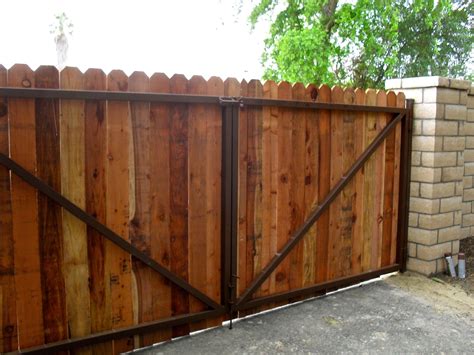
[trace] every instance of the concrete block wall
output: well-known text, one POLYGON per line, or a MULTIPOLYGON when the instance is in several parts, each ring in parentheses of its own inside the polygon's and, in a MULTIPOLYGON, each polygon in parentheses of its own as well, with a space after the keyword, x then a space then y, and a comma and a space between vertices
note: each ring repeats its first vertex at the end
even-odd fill
POLYGON ((466 107, 466 121, 464 126, 465 144, 464 161, 465 159, 464 180, 463 215, 461 234, 461 238, 463 238, 474 235, 474 87, 472 87, 464 93, 461 93, 461 101, 466 107))
POLYGON ((445 270, 444 253, 451 252, 456 262, 459 249, 459 239, 473 235, 474 229, 474 130, 474 106, 471 114, 472 121, 468 121, 468 101, 474 105, 474 95, 470 95, 471 82, 440 77, 419 77, 417 78, 391 79, 386 82, 386 89, 405 93, 407 99, 414 99, 414 120, 412 150, 412 161, 410 191, 408 245, 408 269, 425 274, 433 274, 445 270))

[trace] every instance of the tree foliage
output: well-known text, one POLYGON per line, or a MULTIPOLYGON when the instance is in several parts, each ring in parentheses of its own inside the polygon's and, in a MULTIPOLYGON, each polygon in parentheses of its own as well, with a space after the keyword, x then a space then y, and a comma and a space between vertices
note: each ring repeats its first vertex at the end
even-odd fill
POLYGON ((357 0, 352 2, 332 0, 260 0, 251 13, 250 22, 254 25, 265 15, 272 15, 272 22, 262 58, 266 79, 339 84, 367 87, 382 87, 386 78, 412 76, 435 75, 465 78, 472 74, 472 55, 474 39, 473 16, 474 2, 466 0, 357 0))

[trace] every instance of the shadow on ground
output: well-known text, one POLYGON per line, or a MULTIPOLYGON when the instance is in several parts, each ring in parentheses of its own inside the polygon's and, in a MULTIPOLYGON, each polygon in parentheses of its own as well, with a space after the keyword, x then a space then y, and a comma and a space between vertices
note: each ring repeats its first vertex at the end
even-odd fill
POLYGON ((389 353, 470 353, 474 351, 474 298, 467 295, 462 289, 439 283, 423 277, 411 274, 407 274, 341 292, 268 313, 248 318, 234 324, 233 331, 223 327, 214 329, 192 336, 185 337, 137 352, 141 354, 191 354, 312 353, 358 353, 362 352, 389 353), (454 301, 450 295, 457 296, 454 301))

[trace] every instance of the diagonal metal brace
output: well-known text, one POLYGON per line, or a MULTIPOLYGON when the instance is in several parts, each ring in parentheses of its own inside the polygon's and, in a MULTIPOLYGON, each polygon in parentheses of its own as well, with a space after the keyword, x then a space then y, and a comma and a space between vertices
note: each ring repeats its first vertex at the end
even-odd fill
POLYGON ((234 307, 237 309, 249 299, 253 294, 278 266, 303 237, 306 233, 327 209, 328 209, 332 202, 362 167, 388 135, 396 125, 407 114, 404 112, 399 114, 394 118, 390 122, 379 134, 367 148, 347 172, 339 181, 324 199, 321 204, 314 209, 308 218, 299 229, 295 231, 288 241, 278 252, 267 265, 242 294, 236 302, 234 307))
POLYGON ((63 208, 92 228, 119 247, 132 255, 136 258, 167 279, 204 303, 213 309, 220 310, 224 308, 209 297, 169 270, 141 251, 90 215, 71 201, 63 196, 11 159, 2 153, 0 153, 0 164, 10 170, 26 182, 57 203, 63 208))

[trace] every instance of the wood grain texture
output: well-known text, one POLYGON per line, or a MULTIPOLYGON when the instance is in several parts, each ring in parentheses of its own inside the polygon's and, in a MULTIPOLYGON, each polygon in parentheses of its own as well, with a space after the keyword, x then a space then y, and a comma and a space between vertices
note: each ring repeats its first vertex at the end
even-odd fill
MULTIPOLYGON (((262 219, 263 197, 263 183, 262 179, 263 165, 263 140, 262 142, 264 122, 262 107, 243 107, 247 115, 247 186, 246 211, 247 215, 246 236, 246 248, 241 252, 246 254, 246 273, 240 277, 239 283, 243 286, 239 287, 239 293, 243 292, 253 279, 256 272, 260 271, 262 267, 261 257, 262 253, 263 223, 262 219)), ((262 97, 263 93, 263 88, 260 82, 256 80, 251 80, 247 86, 247 95, 250 97, 262 97)), ((249 314, 252 312, 241 312, 242 315, 249 314)))
MULTIPOLYGON (((342 193, 338 195, 329 208, 330 213, 329 224, 328 273, 329 279, 334 279, 342 276, 340 265, 342 254, 342 241, 343 237, 342 233, 344 226, 343 215, 342 211, 343 207, 342 193)), ((344 172, 343 165, 344 137, 343 132, 344 128, 343 115, 341 111, 331 111, 331 144, 330 183, 331 189, 339 182, 344 172)), ((333 86, 331 96, 331 103, 343 103, 344 99, 343 96, 344 94, 342 88, 333 86)))
MULTIPOLYGON (((151 162, 150 157, 150 103, 144 102, 130 102, 130 108, 132 136, 131 147, 133 151, 129 161, 131 190, 130 201, 130 239, 133 245, 146 254, 151 256, 151 212, 150 175, 151 162)), ((133 304, 134 324, 153 321, 152 277, 155 272, 138 260, 132 258, 132 287, 134 287, 135 297, 133 297, 133 304)), ((142 72, 134 72, 129 79, 129 91, 138 92, 150 92, 150 85, 148 76, 142 72)), ((147 334, 137 337, 135 346, 145 346, 154 344, 154 336, 147 334)))
MULTIPOLYGON (((272 186, 276 186, 276 202, 272 206, 272 213, 274 205, 276 209, 276 215, 274 221, 276 228, 276 247, 274 246, 275 240, 271 241, 272 248, 271 249, 270 260, 280 250, 281 250, 288 240, 291 232, 292 218, 291 182, 294 166, 292 162, 292 143, 293 137, 292 133, 293 117, 292 109, 280 108, 278 114, 276 121, 276 144, 277 148, 276 152, 272 149, 272 166, 272 186)), ((270 291, 279 293, 289 290, 290 286, 289 278, 290 266, 290 256, 283 260, 274 272, 275 276, 275 289, 270 291)), ((292 100, 292 90, 291 85, 287 82, 283 82, 278 85, 278 99, 292 100)), ((274 199, 274 193, 272 188, 272 203, 274 199)), ((266 261, 265 266, 269 263, 266 261)))
MULTIPOLYGON (((319 112, 315 110, 305 110, 304 113, 306 123, 305 130, 304 175, 304 219, 306 219, 309 215, 317 206, 319 197, 318 192, 318 186, 319 184, 318 177, 320 173, 319 164, 319 131, 318 126, 319 112)), ((302 286, 313 285, 316 281, 317 247, 317 239, 321 237, 317 232, 317 224, 314 224, 308 232, 303 241, 303 282, 302 286)), ((305 90, 303 98, 307 101, 313 101, 317 98, 318 90, 314 85, 309 85, 305 90)))
MULTIPOLYGON (((354 223, 356 216, 354 212, 355 208, 355 200, 356 196, 355 185, 355 178, 343 189, 341 196, 341 246, 339 258, 339 276, 347 276, 351 274, 352 264, 352 243, 354 236, 354 223)), ((344 176, 356 161, 357 157, 355 153, 355 126, 356 112, 345 111, 342 113, 343 145, 343 163, 342 168, 344 176)), ((355 104, 356 98, 354 90, 350 88, 346 88, 343 94, 343 103, 348 105, 355 104)))
MULTIPOLYGON (((170 244, 171 240, 170 225, 171 212, 170 207, 170 192, 171 188, 170 171, 171 158, 170 153, 170 119, 171 105, 152 103, 150 109, 150 156, 150 161, 154 162, 150 167, 151 213, 151 229, 150 233, 151 243, 151 256, 165 267, 170 268, 170 244)), ((168 317, 172 314, 171 288, 170 281, 154 273, 151 286, 153 303, 153 319, 158 319, 168 317)), ((170 93, 170 81, 168 77, 160 72, 150 77, 150 90, 153 92, 170 93)), ((153 338, 155 342, 171 339, 171 329, 164 329, 154 333, 153 338)))
MULTIPOLYGON (((206 247, 207 281, 206 294, 218 303, 221 299, 221 206, 221 183, 222 161, 222 109, 217 105, 208 106, 207 112, 206 147, 205 153, 207 158, 206 163, 206 227, 206 247)), ((222 79, 214 76, 209 79, 207 83, 207 95, 223 96, 225 91, 225 85, 222 79)), ((207 326, 220 326, 224 317, 218 317, 214 319, 207 320, 207 326)), ((232 86, 236 86, 239 83, 235 80, 232 86)), ((227 82, 229 88, 229 82, 233 79, 229 79, 227 82)))
MULTIPOLYGON (((107 178, 106 174, 107 158, 107 136, 106 101, 85 101, 85 185, 86 205, 86 211, 102 223, 106 223, 106 188, 107 178)), ((94 333, 112 329, 112 304, 110 282, 110 269, 106 261, 107 251, 113 245, 92 228, 87 227, 87 245, 90 280, 90 306, 91 332, 94 333)), ((97 69, 88 69, 84 75, 84 84, 86 90, 106 90, 106 76, 104 72, 97 69)), ((92 353, 97 354, 112 354, 113 345, 111 341, 92 346, 92 353)))
MULTIPOLYGON (((109 228, 126 240, 130 242, 129 226, 131 211, 130 194, 131 196, 130 165, 132 137, 129 102, 108 101, 107 106, 106 122, 107 130, 106 193, 106 222, 109 228)), ((131 258, 130 254, 109 242, 106 246, 106 261, 110 271, 110 282, 112 306, 112 329, 128 326, 133 324, 131 258)), ((107 91, 128 91, 128 77, 121 71, 111 71, 107 77, 107 91)), ((114 353, 124 352, 133 349, 133 338, 114 340, 114 353)))
MULTIPOLYGON (((353 205, 353 211, 355 220, 353 229, 354 233, 352 241, 352 251, 351 256, 352 270, 352 274, 357 274, 361 272, 362 268, 362 258, 364 243, 364 231, 363 226, 364 218, 364 182, 365 168, 364 167, 356 174, 355 178, 355 201, 353 205)), ((366 113, 362 112, 356 113, 355 124, 354 153, 357 159, 364 151, 366 147, 366 113)), ((365 105, 365 91, 359 88, 355 90, 355 103, 359 105, 365 105)))
MULTIPOLYGON (((319 201, 321 201, 329 194, 331 181, 330 182, 331 156, 331 112, 326 110, 321 110, 319 114, 318 126, 319 136, 319 171, 324 173, 318 173, 318 191, 319 201)), ((318 236, 316 246, 316 283, 327 281, 328 275, 328 270, 329 226, 329 219, 330 213, 329 209, 322 214, 317 223, 317 234, 318 236)), ((317 98, 317 102, 322 102, 326 103, 331 102, 331 89, 326 85, 322 85, 319 89, 319 93, 317 98)))
MULTIPOLYGON (((9 170, 0 165, 0 352, 8 352, 17 350, 18 346, 18 331, 16 319, 16 307, 14 257, 14 245, 12 223, 12 209, 10 175, 9 170)), ((8 102, 6 98, 0 97, 0 152, 5 155, 9 156, 9 133, 8 110, 8 102)), ((0 64, 0 86, 7 87, 7 69, 0 64)))
MULTIPOLYGON (((41 265, 41 272, 43 299, 43 312, 45 339, 46 343, 62 340, 68 338, 68 330, 66 308, 65 285, 63 270, 63 238, 62 215, 61 207, 43 194, 38 194, 38 212, 41 265)), ((36 99, 35 105, 36 127, 37 165, 37 177, 46 183, 56 191, 61 191, 59 103, 57 99, 36 99)), ((55 67, 44 66, 38 68, 35 73, 35 87, 57 89, 59 85, 59 73, 55 67)))
MULTIPOLYGON (((181 105, 173 105, 171 109, 170 154, 170 178, 171 182, 170 199, 170 208, 171 212, 170 225, 170 229, 171 271, 175 273, 185 280, 189 280, 188 239, 188 137, 189 124, 187 105, 179 104, 181 105)), ((189 313, 189 295, 177 286, 172 285, 172 315, 176 315, 189 313)), ((188 93, 188 81, 183 75, 174 75, 170 80, 170 88, 172 93, 183 94, 188 93)), ((173 332, 174 337, 189 334, 189 325, 174 327, 173 332)))
MULTIPOLYGON (((395 149, 396 130, 393 130, 387 137, 385 141, 385 149, 384 156, 385 160, 384 171, 383 204, 383 215, 381 261, 381 266, 386 266, 390 265, 392 240, 392 229, 394 189, 395 149)), ((386 105, 392 107, 396 106, 396 94, 392 92, 386 95, 386 105)), ((392 114, 386 114, 386 120, 387 124, 390 122, 392 114)))
MULTIPOLYGON (((291 138, 292 142, 291 149, 291 163, 290 178, 289 182, 290 186, 290 196, 291 222, 289 226, 288 241, 291 236, 304 222, 305 204, 305 182, 306 158, 305 154, 306 144, 305 138, 306 132, 306 110, 292 110, 292 115, 291 138)), ((305 243, 310 237, 308 234, 299 242, 289 256, 290 263, 289 280, 289 285, 290 289, 295 289, 303 286, 304 264, 304 249, 305 243)), ((292 88, 292 99, 297 100, 305 100, 305 88, 303 84, 295 84, 292 88)))
MULTIPOLYGON (((18 339, 20 348, 24 348, 44 344, 43 306, 42 302, 38 214, 37 191, 12 173, 11 197, 12 201, 12 226, 14 245, 15 275, 15 285, 17 296, 18 339)), ((36 174, 36 135, 35 102, 31 99, 10 99, 8 109, 10 128, 10 152, 11 158, 21 165, 31 173, 36 174)), ((25 65, 14 65, 8 72, 8 86, 25 88, 34 87, 35 83, 35 73, 25 65)))
MULTIPOLYGON (((246 284, 247 252, 247 223, 248 219, 247 210, 247 200, 248 196, 247 189, 249 164, 248 163, 248 143, 249 137, 247 109, 243 107, 239 109, 239 156, 238 169, 239 173, 238 182, 238 216, 237 267, 237 272, 238 278, 236 282, 237 287, 236 292, 237 297, 246 288, 246 284)), ((232 78, 226 80, 224 84, 224 94, 227 96, 247 96, 247 83, 244 79, 240 84, 236 79, 232 78)))
MULTIPOLYGON (((375 182, 375 200, 376 208, 374 212, 374 215, 376 219, 373 233, 372 246, 372 269, 380 268, 382 262, 383 240, 384 200, 385 194, 384 195, 385 177, 384 173, 385 165, 385 157, 387 138, 379 147, 374 154, 376 161, 375 176, 379 177, 375 182)), ((376 131, 376 135, 378 135, 386 125, 386 113, 377 113, 376 124, 377 122, 376 131)), ((380 90, 377 92, 376 105, 378 106, 387 107, 387 96, 385 91, 380 90)))
MULTIPOLYGON (((374 238, 374 231, 378 230, 377 225, 376 217, 377 208, 375 198, 375 186, 377 178, 376 175, 376 159, 373 154, 364 165, 364 199, 363 204, 365 212, 363 216, 363 232, 364 238, 363 242, 362 263, 362 271, 367 271, 373 269, 372 256, 372 250, 377 250, 377 245, 371 244, 377 242, 376 238, 374 238)), ((367 147, 377 135, 377 119, 375 113, 366 113, 365 140, 364 146, 367 147)), ((365 100, 366 105, 376 105, 376 92, 370 89, 366 91, 365 100)))
MULTIPOLYGON (((255 213, 261 213, 262 233, 260 248, 256 253, 256 259, 254 262, 254 276, 258 275, 276 253, 278 243, 277 218, 278 162, 278 125, 279 111, 278 107, 274 107, 264 106, 263 113, 261 161, 262 171, 261 175, 262 193, 262 199, 261 212, 257 211, 255 213)), ((275 289, 276 276, 279 271, 277 268, 260 287, 260 294, 256 292, 256 295, 266 295, 274 293, 275 289)), ((263 97, 273 99, 278 98, 278 85, 272 81, 267 81, 263 86, 263 97)))
MULTIPOLYGON (((191 284, 202 292, 207 294, 207 277, 209 272, 207 262, 207 200, 210 196, 207 193, 207 184, 211 182, 207 180, 206 169, 209 157, 206 147, 208 118, 209 108, 202 104, 191 104, 188 110, 188 184, 189 198, 188 221, 189 275, 189 280, 191 284)), ((188 92, 192 94, 201 95, 207 94, 207 83, 202 76, 194 76, 189 80, 188 87, 188 92)), ((200 301, 191 296, 189 303, 189 310, 193 313, 199 312, 205 310, 206 306, 200 301)), ((206 321, 202 321, 189 325, 192 332, 206 327, 206 321)))
MULTIPOLYGON (((89 271, 87 247, 87 230, 86 225, 68 212, 63 210, 63 230, 64 258, 63 269, 65 281, 66 305, 69 330, 71 338, 84 336, 91 333, 89 278, 89 271)), ((59 123, 60 133, 61 193, 81 208, 85 210, 85 119, 85 102, 81 100, 61 100, 59 108, 60 112, 59 123)), ((67 67, 60 74, 60 89, 79 90, 84 90, 84 78, 82 73, 76 68, 67 67)), ((78 352, 84 354, 90 353, 90 349, 85 348, 78 352)))

